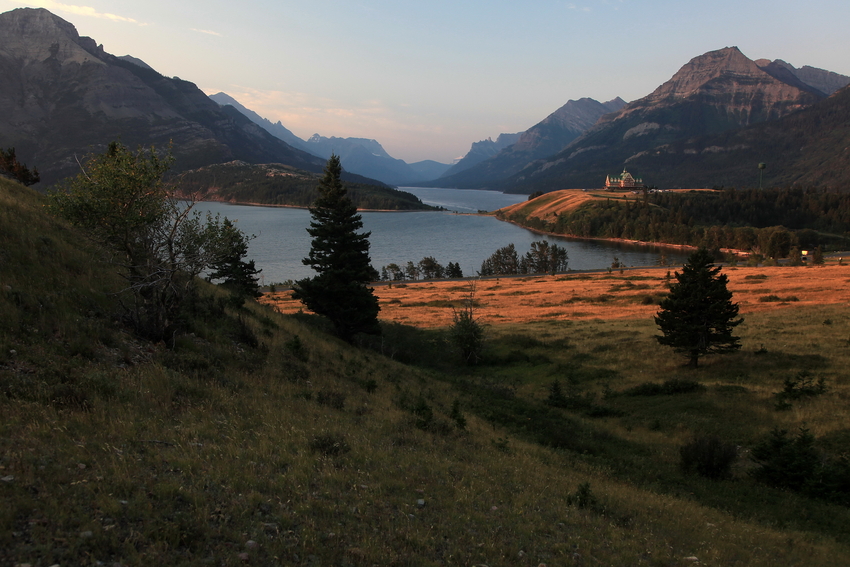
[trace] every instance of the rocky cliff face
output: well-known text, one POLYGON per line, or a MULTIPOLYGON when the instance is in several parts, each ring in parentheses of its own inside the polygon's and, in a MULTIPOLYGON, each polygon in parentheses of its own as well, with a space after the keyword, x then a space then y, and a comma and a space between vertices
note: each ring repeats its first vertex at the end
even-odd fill
MULTIPOLYGON (((522 192, 548 188, 595 187, 602 185, 607 173, 616 173, 626 164, 632 163, 640 157, 681 140, 735 130, 749 125, 778 119, 800 109, 808 107, 825 97, 823 93, 804 82, 787 69, 774 66, 767 70, 748 58, 735 47, 728 47, 693 58, 670 79, 647 96, 628 104, 618 111, 604 116, 588 131, 556 155, 533 164, 504 184, 522 192)), ((649 184, 660 183, 660 178, 651 171, 635 171, 649 184)))
POLYGON ((850 84, 850 77, 809 66, 805 66, 799 69, 780 59, 772 61, 761 59, 754 62, 764 71, 781 80, 790 84, 798 84, 803 90, 813 90, 820 94, 829 95, 850 84))
MULTIPOLYGON (((745 56, 737 47, 728 47, 693 58, 670 79, 649 95, 627 105, 618 113, 609 116, 598 126, 649 113, 656 113, 660 110, 688 105, 698 105, 702 112, 708 111, 713 121, 702 123, 706 130, 721 130, 779 118, 791 112, 810 105, 824 96, 794 81, 790 84, 771 75, 745 56)), ((679 129, 680 124, 669 124, 679 129)))
POLYGON ((107 53, 90 38, 80 37, 73 25, 43 9, 23 8, 0 14, 0 135, 0 146, 15 146, 19 157, 39 168, 43 184, 49 184, 78 171, 78 159, 93 151, 100 151, 111 141, 119 138, 130 147, 153 144, 161 148, 173 142, 177 170, 238 159, 253 162, 281 162, 315 171, 321 170, 322 160, 293 148, 268 134, 239 113, 223 111, 192 83, 164 77, 149 68, 107 53))

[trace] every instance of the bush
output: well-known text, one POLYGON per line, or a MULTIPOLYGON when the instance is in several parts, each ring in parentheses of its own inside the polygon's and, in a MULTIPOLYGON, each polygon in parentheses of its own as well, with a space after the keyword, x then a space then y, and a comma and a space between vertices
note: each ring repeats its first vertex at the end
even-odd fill
POLYGON ((725 442, 716 436, 695 436, 690 442, 680 448, 680 468, 685 474, 696 473, 706 478, 715 479, 729 478, 732 465, 738 457, 737 446, 725 442))
POLYGON ((477 364, 481 357, 483 347, 484 333, 483 326, 474 318, 473 303, 469 301, 466 306, 453 312, 453 323, 450 329, 450 340, 459 351, 464 361, 468 364, 477 364))
POLYGON ((585 482, 580 485, 575 493, 568 495, 566 500, 569 506, 574 506, 581 509, 598 510, 600 506, 598 498, 593 493, 589 482, 585 482))

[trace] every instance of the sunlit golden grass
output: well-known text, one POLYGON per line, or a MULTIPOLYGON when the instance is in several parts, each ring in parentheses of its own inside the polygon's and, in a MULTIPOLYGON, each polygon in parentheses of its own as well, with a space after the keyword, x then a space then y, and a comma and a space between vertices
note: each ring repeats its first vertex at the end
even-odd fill
MULTIPOLYGON (((616 200, 621 201, 643 199, 643 194, 634 194, 630 191, 624 192, 591 191, 579 189, 567 189, 548 192, 534 199, 522 202, 502 208, 498 211, 506 217, 516 218, 517 217, 538 218, 545 221, 556 221, 557 215, 572 212, 588 202, 595 201, 616 200)), ((705 189, 679 189, 674 192, 686 192, 705 189)))
MULTIPOLYGON (((653 268, 606 272, 519 277, 487 278, 466 283, 454 281, 417 281, 374 286, 374 291, 380 302, 380 319, 426 328, 451 325, 452 319, 452 305, 458 305, 470 295, 470 285, 474 285, 474 296, 477 303, 476 317, 485 324, 518 323, 543 320, 632 319, 651 318, 658 310, 658 303, 668 291, 668 282, 675 282, 675 268, 653 268)), ((850 267, 832 263, 821 267, 727 267, 722 270, 729 277, 729 286, 742 314, 816 305, 847 304, 850 300, 850 267), (779 297, 779 301, 760 301, 769 294, 779 297)), ((264 294, 262 301, 274 305, 281 313, 293 313, 303 309, 302 304, 291 299, 290 290, 264 294)))

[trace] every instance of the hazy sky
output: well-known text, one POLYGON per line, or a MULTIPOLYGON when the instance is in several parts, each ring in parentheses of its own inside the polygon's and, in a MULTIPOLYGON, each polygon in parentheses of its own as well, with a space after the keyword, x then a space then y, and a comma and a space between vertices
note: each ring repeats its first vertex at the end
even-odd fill
POLYGON ((850 76, 850 3, 846 0, 722 0, 704 1, 682 0, 490 0, 359 0, 341 1, 319 0, 99 0, 37 1, 0 0, 0 12, 24 6, 43 7, 74 24, 81 35, 92 37, 111 54, 137 56, 162 74, 192 81, 208 94, 224 91, 263 116, 282 123, 302 139, 313 135, 376 138, 392 156, 412 162, 430 158, 447 163, 467 152, 472 142, 531 127, 571 99, 590 97, 603 102, 619 96, 628 101, 647 95, 691 59, 708 51, 736 45, 751 59, 782 59, 795 66, 811 65, 850 76))

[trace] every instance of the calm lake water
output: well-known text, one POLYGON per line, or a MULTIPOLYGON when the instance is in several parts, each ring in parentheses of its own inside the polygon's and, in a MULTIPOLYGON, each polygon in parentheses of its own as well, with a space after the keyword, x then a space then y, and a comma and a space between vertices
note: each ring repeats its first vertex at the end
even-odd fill
MULTIPOLYGON (((377 269, 391 263, 403 265, 410 261, 417 262, 427 256, 432 256, 440 263, 457 262, 467 276, 475 275, 484 260, 499 248, 513 243, 520 254, 524 254, 535 240, 546 240, 568 249, 570 270, 602 269, 610 266, 615 256, 627 266, 646 266, 655 264, 663 251, 672 265, 682 265, 687 255, 668 249, 547 236, 486 216, 463 214, 483 210, 491 211, 527 199, 525 195, 511 195, 490 191, 465 190, 434 188, 401 188, 416 195, 427 204, 444 207, 449 212, 361 212, 365 230, 370 232, 372 265, 377 269)), ((266 284, 313 276, 314 272, 300 262, 310 250, 310 237, 306 231, 310 221, 310 213, 304 209, 233 205, 211 202, 196 204, 197 210, 218 213, 235 221, 244 232, 257 237, 250 242, 249 256, 262 271, 262 282, 266 284)))

